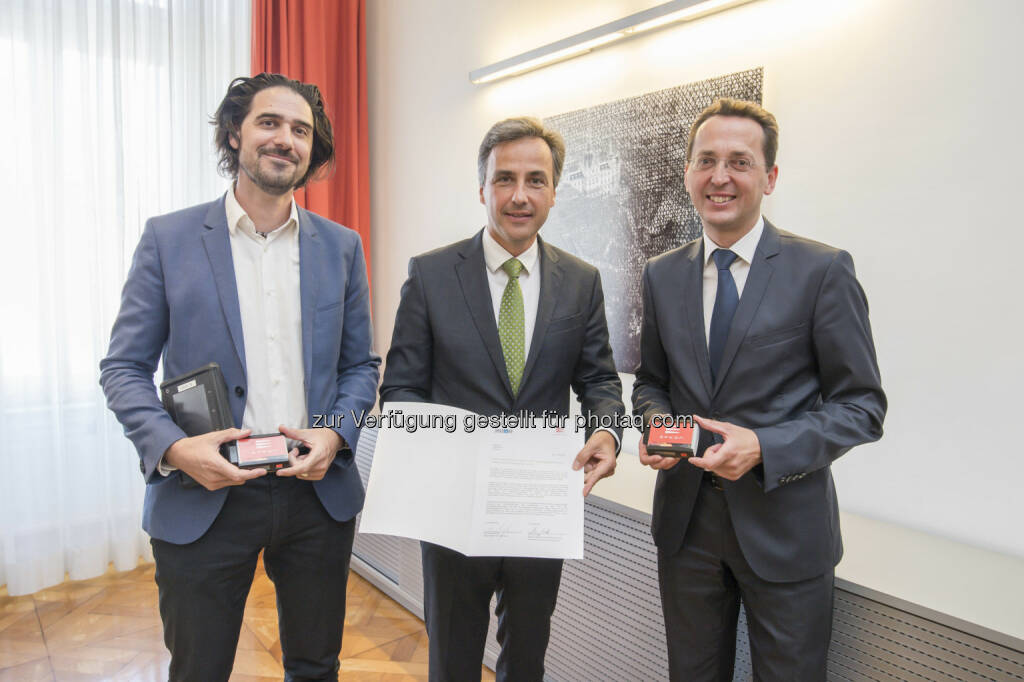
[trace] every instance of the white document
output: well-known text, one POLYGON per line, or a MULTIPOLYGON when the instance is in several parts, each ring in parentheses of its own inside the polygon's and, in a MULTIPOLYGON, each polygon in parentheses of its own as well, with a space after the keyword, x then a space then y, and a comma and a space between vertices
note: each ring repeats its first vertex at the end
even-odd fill
POLYGON ((583 559, 583 471, 572 471, 572 463, 584 439, 570 427, 554 428, 538 416, 531 425, 514 428, 493 428, 493 421, 462 409, 426 403, 390 403, 382 416, 359 532, 402 536, 440 544, 470 556, 505 556, 583 559))

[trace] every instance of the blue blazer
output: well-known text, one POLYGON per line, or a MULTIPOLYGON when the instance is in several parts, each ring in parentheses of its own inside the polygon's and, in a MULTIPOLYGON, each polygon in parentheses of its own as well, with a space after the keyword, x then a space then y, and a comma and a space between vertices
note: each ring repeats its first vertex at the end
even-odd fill
MULTIPOLYGON (((247 386, 241 318, 223 196, 215 201, 148 220, 122 292, 121 307, 113 327, 108 354, 100 363, 100 380, 109 406, 136 447, 147 484, 142 527, 154 538, 180 544, 195 541, 209 528, 223 505, 229 491, 182 486, 179 472, 164 478, 156 469, 167 448, 185 435, 162 407, 152 379, 161 356, 165 376, 176 376, 213 361, 219 364, 227 384, 234 425, 241 426, 247 386)), ((364 490, 352 455, 360 435, 349 413, 370 409, 375 401, 381 359, 373 353, 368 284, 360 237, 354 231, 299 208, 300 285, 304 380, 311 425, 315 414, 343 415, 336 430, 351 450, 339 454, 324 479, 313 484, 327 512, 338 521, 350 520, 363 506, 364 490)))

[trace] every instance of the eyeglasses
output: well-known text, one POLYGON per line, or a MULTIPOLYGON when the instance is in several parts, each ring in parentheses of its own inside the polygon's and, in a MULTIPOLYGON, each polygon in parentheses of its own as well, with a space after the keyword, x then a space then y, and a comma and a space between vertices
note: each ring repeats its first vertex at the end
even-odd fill
MULTIPOLYGON (((748 158, 742 157, 731 157, 720 161, 725 164, 728 169, 737 173, 746 173, 757 168, 759 165, 748 158)), ((718 158, 711 156, 700 156, 690 161, 690 166, 693 171, 698 172, 709 172, 717 169, 720 162, 718 158)))

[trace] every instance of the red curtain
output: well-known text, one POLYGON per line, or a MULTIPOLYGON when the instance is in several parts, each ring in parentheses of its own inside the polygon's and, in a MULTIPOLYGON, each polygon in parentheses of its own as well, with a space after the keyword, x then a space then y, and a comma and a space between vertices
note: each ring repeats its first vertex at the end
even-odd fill
POLYGON ((336 171, 324 180, 309 184, 304 191, 296 192, 296 201, 306 208, 357 231, 362 236, 368 268, 370 260, 370 205, 366 66, 365 0, 253 0, 251 66, 253 75, 262 72, 280 73, 295 79, 316 84, 321 90, 334 131, 336 156, 336 171))

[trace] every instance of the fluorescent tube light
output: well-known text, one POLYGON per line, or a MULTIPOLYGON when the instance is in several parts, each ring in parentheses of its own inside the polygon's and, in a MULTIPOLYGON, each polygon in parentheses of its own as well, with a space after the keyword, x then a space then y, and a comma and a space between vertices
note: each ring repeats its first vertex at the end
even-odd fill
POLYGON ((657 6, 501 61, 470 72, 470 81, 476 84, 487 83, 533 70, 589 52, 598 47, 650 30, 685 21, 692 20, 746 3, 753 0, 673 0, 657 6))

